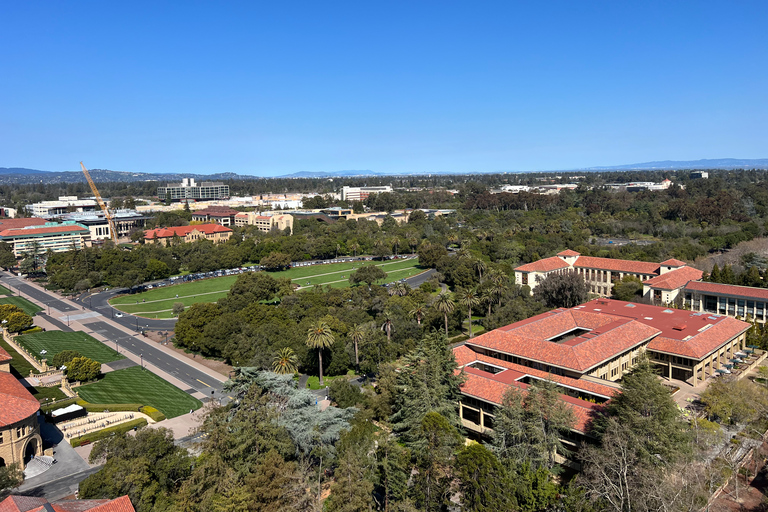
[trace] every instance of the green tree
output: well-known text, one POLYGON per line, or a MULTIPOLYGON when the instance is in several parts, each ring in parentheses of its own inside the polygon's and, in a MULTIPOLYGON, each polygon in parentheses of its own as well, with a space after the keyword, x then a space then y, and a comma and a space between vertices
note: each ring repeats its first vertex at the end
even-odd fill
POLYGON ((354 347, 355 360, 355 364, 356 372, 359 373, 360 371, 359 354, 359 346, 361 345, 365 338, 367 330, 362 324, 355 325, 349 330, 347 335, 352 342, 354 347))
POLYGON ((375 281, 386 279, 387 275, 379 266, 373 265, 363 265, 352 273, 349 278, 350 284, 355 285, 364 282, 370 287, 375 281))
POLYGON ((716 262, 713 266, 712 270, 709 277, 709 281, 717 283, 721 283, 722 281, 721 272, 719 267, 716 262))
POLYGON ((275 373, 282 374, 292 374, 298 371, 298 358, 293 349, 286 347, 279 350, 272 363, 272 368, 275 373))
POLYGON ((185 448, 175 445, 172 431, 162 428, 156 429, 142 428, 133 436, 124 434, 110 437, 98 442, 94 447, 90 455, 91 462, 100 462, 104 464, 101 470, 82 481, 79 488, 80 498, 95 499, 113 499, 127 494, 138 512, 168 510, 175 500, 174 496, 184 480, 191 474, 192 460, 185 448))
POLYGON ((607 428, 606 420, 613 417, 632 438, 629 443, 638 453, 638 458, 655 465, 666 465, 686 457, 690 452, 690 432, 668 390, 659 380, 648 358, 643 358, 633 370, 622 378, 622 392, 612 399, 607 409, 608 415, 596 418, 594 430, 599 437, 607 428))
POLYGON ((514 494, 515 484, 506 469, 493 453, 480 444, 473 443, 458 452, 454 466, 455 473, 461 491, 463 510, 470 512, 493 512, 517 509, 517 504, 514 494))
POLYGON ((334 335, 329 325, 323 321, 316 321, 310 328, 307 333, 306 345, 311 349, 315 349, 318 351, 319 367, 319 382, 320 386, 324 386, 323 376, 322 351, 331 347, 335 340, 334 335))
POLYGON ((447 250, 442 245, 436 244, 432 244, 428 242, 423 242, 418 251, 419 265, 426 268, 435 268, 440 260, 448 254, 447 250))
POLYGON ((444 316, 445 328, 445 333, 448 337, 448 315, 454 311, 455 307, 455 302, 449 293, 441 292, 432 303, 432 307, 444 316))
POLYGON ((168 266, 165 262, 155 259, 149 259, 146 269, 147 273, 147 279, 152 280, 164 279, 168 278, 171 274, 170 268, 168 266))
POLYGON ((284 270, 290 267, 291 263, 291 258, 288 254, 276 252, 272 252, 260 260, 260 265, 267 271, 277 271, 284 270))
POLYGON ((0 499, 3 499, 9 495, 12 489, 14 489, 20 485, 23 481, 23 473, 18 463, 13 463, 6 466, 0 467, 0 499))
POLYGON ((533 292, 535 299, 540 301, 550 308, 569 308, 574 307, 586 301, 588 297, 587 287, 583 277, 574 271, 568 271, 563 273, 553 273, 548 275, 538 283, 533 292))
POLYGON ((53 357, 52 362, 52 366, 58 368, 64 365, 68 365, 73 359, 83 356, 78 351, 72 350, 65 350, 58 353, 53 357))
POLYGON ((353 426, 351 430, 342 434, 337 445, 338 460, 330 497, 323 508, 329 512, 356 512, 374 509, 375 502, 373 497, 375 464, 374 426, 369 422, 360 422, 353 426))
POLYGON ((17 261, 12 249, 11 245, 5 242, 0 242, 0 267, 1 267, 7 270, 15 266, 17 261))
POLYGON ((183 302, 174 302, 172 308, 172 314, 177 317, 182 314, 185 310, 186 306, 183 302))
POLYGON ((451 468, 454 453, 461 444, 463 439, 447 419, 436 412, 429 412, 422 418, 418 434, 424 449, 418 451, 416 465, 418 472, 414 477, 413 493, 417 504, 425 511, 430 512, 443 510, 449 503, 450 485, 453 476, 451 468))
POLYGON ((472 309, 480 305, 480 299, 477 293, 477 288, 461 288, 456 293, 460 305, 467 308, 468 316, 468 325, 469 339, 473 338, 472 325, 472 309))
POLYGON ((83 356, 71 359, 67 367, 66 372, 68 380, 85 382, 96 379, 101 373, 101 364, 98 362, 83 356))
POLYGON ((642 297, 643 289, 642 281, 638 278, 633 276, 627 275, 622 278, 619 282, 615 283, 612 289, 613 297, 614 299, 631 302, 637 300, 642 297))
POLYGON ((33 320, 32 317, 23 312, 12 312, 7 318, 6 328, 11 332, 20 332, 30 328, 33 324, 33 320))

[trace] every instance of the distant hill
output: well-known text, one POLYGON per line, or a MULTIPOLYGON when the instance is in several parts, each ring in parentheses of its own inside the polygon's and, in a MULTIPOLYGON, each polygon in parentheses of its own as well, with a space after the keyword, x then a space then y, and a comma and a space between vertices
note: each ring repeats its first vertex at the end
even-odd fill
POLYGON ((592 170, 596 171, 609 170, 663 170, 686 169, 768 169, 768 159, 744 159, 724 158, 722 159, 706 159, 686 161, 674 161, 670 160, 649 162, 633 164, 626 164, 613 166, 591 167, 578 170, 592 170))
MULTIPOLYGON (((280 176, 276 178, 317 178, 354 177, 411 176, 465 174, 502 174, 512 172, 550 172, 591 171, 704 169, 768 169, 768 159, 741 159, 726 158, 722 159, 707 159, 687 161, 674 161, 670 160, 620 165, 544 171, 469 171, 454 172, 448 171, 436 171, 428 172, 410 171, 395 173, 380 172, 369 170, 345 170, 328 172, 314 171, 304 171, 280 176)), ((156 181, 160 183, 179 182, 184 178, 193 178, 198 181, 247 180, 270 178, 232 173, 216 173, 207 175, 182 173, 149 173, 107 170, 103 169, 89 169, 90 174, 96 182, 115 182, 156 181)), ((85 183, 85 179, 81 171, 47 171, 24 168, 8 168, 0 167, 0 184, 61 183, 85 183)))

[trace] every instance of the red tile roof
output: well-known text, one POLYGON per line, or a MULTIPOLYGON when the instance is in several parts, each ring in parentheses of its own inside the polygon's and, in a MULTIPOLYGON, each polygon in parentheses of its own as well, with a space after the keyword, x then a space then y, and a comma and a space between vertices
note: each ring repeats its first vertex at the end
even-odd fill
POLYGON ((46 219, 39 218, 35 217, 30 218, 1 219, 0 220, 0 230, 12 229, 16 229, 31 226, 43 226, 47 222, 46 219))
POLYGON ((529 272, 547 272, 555 270, 569 268, 569 265, 559 257, 552 257, 548 258, 542 259, 515 268, 516 271, 529 272))
POLYGON ((39 509, 40 507, 48 502, 45 498, 22 496, 9 496, 0 503, 0 512, 28 512, 34 509, 39 509))
POLYGON ((39 409, 39 402, 27 390, 12 374, 4 372, 0 372, 0 405, 0 426, 7 426, 27 418, 35 414, 39 409))
POLYGON ((6 362, 12 360, 12 356, 5 350, 1 347, 0 348, 0 363, 6 362))
POLYGON ((598 269, 627 273, 650 274, 658 274, 660 265, 658 263, 637 261, 584 256, 580 256, 574 264, 574 267, 598 269))
POLYGON ((180 226, 165 228, 159 228, 152 230, 145 231, 145 239, 164 238, 172 237, 176 235, 180 237, 185 237, 194 230, 207 234, 212 234, 218 232, 233 232, 230 228, 225 227, 218 224, 199 224, 201 225, 180 226))
POLYGON ((580 253, 577 252, 569 249, 561 252, 556 255, 558 256, 565 257, 576 256, 580 256, 580 253))
MULTIPOLYGON (((521 389, 524 394, 530 385, 518 382, 507 384, 494 379, 492 374, 471 368, 466 368, 464 372, 466 378, 462 388, 462 394, 476 398, 498 405, 502 403, 503 396, 507 389, 513 385, 521 389)), ((573 411, 575 419, 574 429, 582 433, 588 431, 594 411, 599 410, 602 406, 562 394, 559 396, 573 411)))
POLYGON ((643 282, 643 284, 654 288, 666 290, 673 290, 681 288, 690 281, 695 281, 701 279, 702 275, 702 271, 689 266, 684 266, 657 276, 643 282))
POLYGON ((681 267, 686 265, 686 263, 680 260, 679 260, 672 258, 661 262, 661 265, 670 266, 674 266, 681 267))
POLYGON ((47 510, 52 510, 55 512, 136 512, 128 496, 123 496, 113 500, 106 499, 64 500, 49 503, 47 499, 38 497, 18 496, 9 496, 0 503, 0 512, 43 512, 47 510), (45 508, 46 504, 51 508, 45 508))
POLYGON ((660 331, 660 335, 648 345, 648 350, 655 350, 698 359, 702 358, 751 327, 751 324, 730 317, 648 305, 630 303, 609 299, 597 299, 577 307, 591 311, 598 311, 608 314, 632 318, 641 323, 652 326, 660 331))
POLYGON ((757 288, 753 287, 734 285, 706 282, 689 282, 684 289, 687 291, 692 291, 737 297, 741 297, 760 300, 768 300, 768 289, 757 288))
POLYGON ((550 380, 565 386, 602 396, 609 399, 617 392, 617 388, 583 379, 575 379, 546 372, 525 366, 505 361, 475 352, 469 346, 463 345, 453 349, 458 366, 462 367, 477 361, 508 369, 495 375, 503 381, 517 380, 527 375, 546 380, 550 380), (501 374, 508 374, 512 376, 508 379, 501 374))
POLYGON ((631 319, 575 310, 554 310, 508 326, 489 332, 467 341, 467 345, 487 348, 539 362, 584 373, 598 364, 630 349, 659 334, 659 330, 631 319), (562 344, 547 340, 577 328, 587 329, 591 331, 562 344))
POLYGON ((54 226, 35 228, 34 227, 30 228, 8 229, 0 231, 0 237, 21 237, 34 235, 62 233, 83 232, 88 232, 88 229, 77 225, 61 225, 59 226, 54 226))
POLYGON ((239 214, 240 212, 227 207, 220 207, 212 206, 192 213, 193 216, 225 217, 227 217, 239 214))

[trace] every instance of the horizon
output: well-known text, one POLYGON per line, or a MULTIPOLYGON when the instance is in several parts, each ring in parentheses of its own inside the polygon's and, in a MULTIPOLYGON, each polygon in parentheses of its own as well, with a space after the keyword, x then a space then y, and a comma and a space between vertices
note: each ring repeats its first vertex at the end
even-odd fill
POLYGON ((228 172, 259 177, 365 169, 384 174, 555 172, 656 161, 714 159, 733 154, 745 159, 762 158, 768 109, 763 97, 768 74, 762 65, 768 44, 761 36, 768 5, 759 1, 725 5, 714 2, 648 3, 636 5, 556 1, 545 5, 493 2, 481 7, 433 2, 371 5, 350 2, 329 6, 305 2, 289 5, 265 3, 204 4, 139 2, 124 6, 89 2, 67 5, 8 4, 6 28, 0 37, 5 53, 0 94, 9 99, 0 122, 0 151, 6 166, 36 169, 76 169, 81 159, 88 168, 143 173, 203 175, 228 172))

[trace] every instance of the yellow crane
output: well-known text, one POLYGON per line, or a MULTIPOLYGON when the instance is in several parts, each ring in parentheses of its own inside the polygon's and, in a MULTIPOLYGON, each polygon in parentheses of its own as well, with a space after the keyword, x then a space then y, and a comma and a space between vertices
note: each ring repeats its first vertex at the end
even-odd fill
POLYGON ((81 167, 84 174, 100 208, 104 213, 109 226, 111 240, 116 244, 118 243, 117 236, 117 231, 112 217, 95 184, 85 166, 80 162, 81 167))

